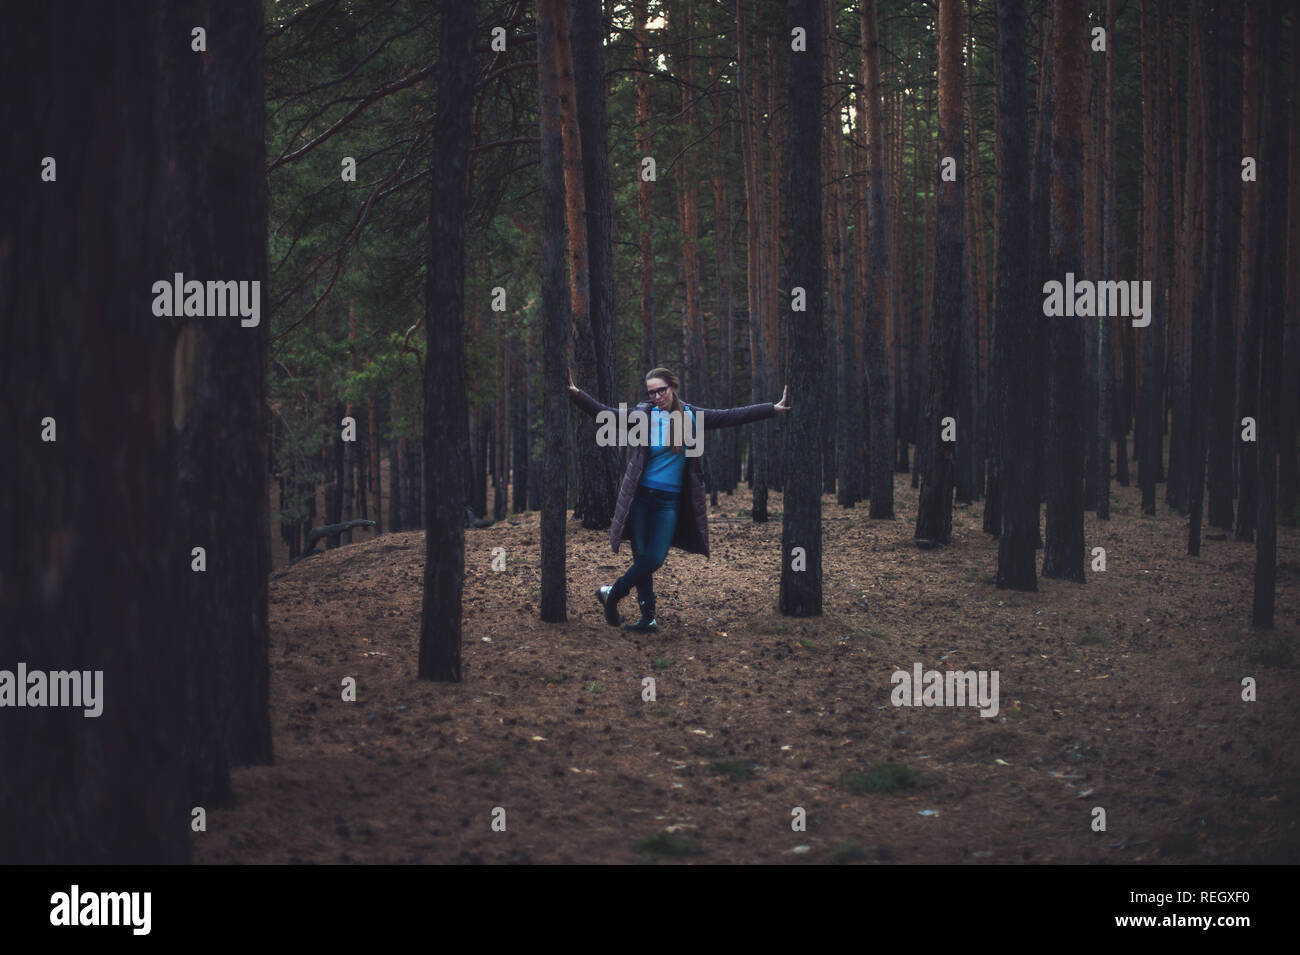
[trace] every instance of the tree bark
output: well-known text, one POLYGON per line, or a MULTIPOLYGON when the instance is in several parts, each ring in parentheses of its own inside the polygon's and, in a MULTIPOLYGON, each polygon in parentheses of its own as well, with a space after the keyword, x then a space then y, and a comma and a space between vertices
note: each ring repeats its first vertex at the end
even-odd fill
MULTIPOLYGON (((718 366, 719 393, 717 399, 720 407, 733 407, 735 403, 735 337, 734 294, 732 288, 732 259, 733 251, 731 231, 730 198, 727 188, 725 157, 734 154, 734 149, 723 141, 723 120, 724 104, 720 98, 714 98, 713 154, 711 158, 715 246, 715 269, 717 293, 717 310, 720 326, 720 352, 718 366)), ((734 493, 739 477, 739 429, 725 429, 717 442, 710 446, 715 451, 721 443, 721 452, 718 456, 719 467, 714 472, 714 504, 718 487, 730 494, 734 493)), ((714 80, 722 67, 718 64, 712 73, 714 80)))
MULTIPOLYGON (((1259 409, 1257 405, 1260 376, 1260 310, 1257 298, 1260 285, 1255 274, 1261 234, 1259 224, 1261 205, 1258 182, 1243 182, 1241 192, 1241 235, 1237 302, 1240 345, 1237 384, 1237 413, 1233 422, 1239 459, 1239 483, 1236 540, 1253 541, 1257 511, 1259 443, 1240 440, 1244 418, 1255 419, 1257 432, 1261 430, 1259 409)), ((1263 80, 1259 51, 1262 34, 1272 30, 1271 23, 1263 30, 1260 23, 1261 0, 1244 0, 1243 55, 1242 156, 1255 158, 1258 165, 1261 130, 1260 102, 1263 80)), ((1273 124, 1279 117, 1270 117, 1273 124)))
POLYGON ((1208 525, 1228 531, 1233 528, 1235 485, 1233 459, 1239 428, 1234 419, 1236 359, 1234 309, 1236 300, 1237 258, 1240 238, 1242 186, 1238 151, 1241 134, 1242 72, 1235 57, 1242 44, 1242 20, 1237 9, 1215 4, 1216 45, 1222 53, 1217 74, 1219 81, 1214 115, 1217 125, 1216 169, 1217 173, 1213 274, 1213 332, 1208 405, 1208 525))
MULTIPOLYGON (((652 195, 654 183, 638 171, 638 217, 640 226, 641 278, 640 313, 641 319, 641 343, 639 367, 642 374, 658 365, 654 337, 654 278, 652 195)), ((637 158, 642 161, 652 155, 649 46, 649 31, 645 28, 648 17, 648 0, 634 0, 635 36, 637 158)))
POLYGON ((544 424, 541 499, 541 538, 542 580, 539 615, 543 621, 563 623, 566 619, 566 554, 565 550, 568 440, 565 351, 571 322, 564 278, 565 220, 564 144, 561 130, 560 89, 555 53, 557 24, 565 0, 537 0, 537 38, 540 102, 542 201, 542 254, 543 378, 544 424))
MULTIPOLYGON (((1264 629, 1274 628, 1277 573, 1277 542, 1276 519, 1277 491, 1278 411, 1283 399, 1279 389, 1284 342, 1283 311, 1285 306, 1284 253, 1286 242, 1286 192, 1297 184, 1287 182, 1286 129, 1279 119, 1287 110, 1281 25, 1282 3, 1278 0, 1265 0, 1260 12, 1265 16, 1265 28, 1260 31, 1261 115, 1271 119, 1261 124, 1259 139, 1259 167, 1269 190, 1269 201, 1260 203, 1255 274, 1259 325, 1257 404, 1259 413, 1257 466, 1256 561, 1251 625, 1264 629)), ((1248 189, 1256 189, 1263 183, 1249 183, 1248 189)))
MULTIPOLYGON (((747 0, 737 0, 737 101, 741 116, 742 159, 745 170, 745 184, 747 239, 748 328, 751 374, 751 401, 758 403, 768 388, 766 369, 768 362, 764 333, 764 314, 768 309, 765 275, 766 262, 762 252, 766 231, 759 170, 758 139, 760 135, 751 76, 746 10, 747 0)), ((749 462, 751 491, 751 518, 756 523, 767 522, 767 484, 768 428, 764 422, 750 428, 750 445, 749 462)))
MULTIPOLYGON (((555 65, 564 157, 564 186, 574 362, 579 380, 599 383, 592 319, 585 175, 583 163, 584 149, 579 125, 573 51, 567 2, 555 6, 555 65)), ((609 475, 603 451, 596 443, 595 422, 581 415, 575 419, 578 435, 575 448, 578 462, 578 496, 576 516, 582 516, 584 528, 595 529, 609 526, 615 489, 608 484, 609 475)))
POLYGON ((884 191, 884 124, 881 99, 879 35, 875 0, 863 0, 860 23, 863 49, 862 80, 865 96, 866 131, 868 139, 867 164, 867 257, 870 271, 866 321, 867 377, 871 411, 870 426, 871 472, 869 516, 873 519, 894 519, 894 426, 893 389, 889 365, 889 299, 890 273, 889 250, 886 238, 887 214, 884 191))
MULTIPOLYGON (((616 301, 612 242, 614 218, 608 155, 608 121, 605 90, 604 24, 600 0, 573 0, 572 46, 585 211, 590 322, 595 358, 595 382, 601 399, 614 400, 619 392, 616 356, 616 301)), ((594 444, 597 469, 583 523, 589 529, 608 529, 612 519, 621 471, 616 447, 600 447, 594 444)))
MULTIPOLYGON (((1048 421, 1046 447, 1047 530, 1042 575, 1084 582, 1084 431, 1079 396, 1083 393, 1084 335, 1079 319, 1048 319, 1051 360, 1049 366, 1048 421)), ((1070 271, 1077 275, 1084 273, 1083 144, 1085 77, 1084 55, 1088 47, 1087 8, 1069 0, 1055 0, 1052 29, 1054 114, 1052 136, 1051 239, 1052 275, 1061 282, 1070 271)))
POLYGON ((1208 377, 1213 285, 1212 262, 1215 206, 1213 196, 1215 167, 1211 158, 1217 146, 1218 134, 1208 114, 1217 81, 1218 57, 1215 38, 1211 36, 1208 3, 1194 3, 1189 30, 1188 127, 1188 172, 1185 178, 1189 193, 1184 212, 1193 212, 1189 224, 1194 234, 1187 237, 1185 281, 1196 281, 1195 290, 1186 304, 1192 319, 1188 400, 1188 555, 1197 556, 1200 551, 1205 480, 1205 422, 1204 383, 1208 377))
POLYGON ((427 353, 424 379, 425 407, 423 442, 423 492, 426 547, 418 672, 419 679, 457 682, 461 680, 462 603, 464 576, 464 505, 468 482, 469 436, 464 351, 465 218, 468 206, 469 148, 473 91, 476 0, 468 0, 443 10, 433 139, 432 190, 426 317, 427 353))
POLYGON ((1034 320, 1028 233, 1017 224, 1025 222, 1029 214, 1029 143, 1026 84, 1026 16, 1024 0, 997 0, 998 111, 998 160, 1001 171, 997 234, 996 275, 995 383, 999 413, 999 489, 1001 493, 997 583, 998 588, 1037 591, 1035 544, 1038 533, 1039 513, 1034 467, 1032 418, 1023 411, 1034 399, 1030 368, 1033 358, 1031 347, 1034 320))
MULTIPOLYGON (((1278 414, 1279 442, 1278 511, 1280 522, 1293 527, 1300 517, 1297 502, 1300 497, 1300 464, 1297 459, 1297 428, 1300 424, 1300 268, 1287 268, 1286 319, 1278 414)), ((1292 91, 1289 118, 1287 246, 1286 263, 1300 262, 1300 185, 1300 106, 1300 72, 1300 16, 1293 13, 1290 49, 1291 72, 1290 87, 1292 91)))
POLYGON ((1143 514, 1154 515, 1163 426, 1163 356, 1162 337, 1164 288, 1162 283, 1164 251, 1160 209, 1160 138, 1165 131, 1158 52, 1162 39, 1161 20, 1156 7, 1157 0, 1142 0, 1142 46, 1143 136, 1144 140, 1142 278, 1151 281, 1153 300, 1147 304, 1152 313, 1150 326, 1141 330, 1142 360, 1139 412, 1139 474, 1143 514))
MULTIPOLYGON (((1102 204, 1101 231, 1101 274, 1109 281, 1117 281, 1117 211, 1115 172, 1116 150, 1116 99, 1115 70, 1116 59, 1115 0, 1106 0, 1105 26, 1107 39, 1103 80, 1101 129, 1102 133, 1101 180, 1102 204)), ((1094 484, 1098 519, 1109 520, 1112 434, 1114 430, 1115 376, 1114 318, 1107 317, 1098 322, 1099 359, 1098 364, 1098 408, 1093 455, 1094 484)))
POLYGON ((32 149, 8 149, 0 161, 7 183, 25 183, 0 195, 1 340, 8 360, 0 382, 2 407, 22 411, 0 416, 6 463, 0 467, 0 524, 6 536, 0 566, 4 665, 99 673, 97 704, 9 711, 1 738, 0 861, 13 864, 175 864, 190 861, 190 807, 229 799, 228 765, 268 760, 266 578, 269 562, 266 379, 267 321, 244 328, 239 318, 153 315, 148 291, 158 280, 231 280, 267 286, 261 4, 221 4, 222 37, 239 55, 198 57, 184 41, 193 23, 217 18, 216 6, 198 2, 181 11, 132 5, 66 10, 56 4, 31 9, 23 20, 23 43, 11 45, 9 67, 26 88, 0 103, 5 129, 31 131, 57 161, 57 180, 37 183, 32 149), (195 570, 194 547, 205 549, 206 571, 195 570))
MULTIPOLYGON (((943 224, 935 239, 933 311, 930 317, 928 394, 923 418, 922 439, 928 447, 920 484, 920 496, 915 539, 948 544, 951 538, 955 461, 953 442, 942 440, 943 418, 957 416, 958 334, 963 320, 963 262, 964 234, 962 130, 962 0, 940 0, 937 26, 939 50, 939 163, 934 171, 937 194, 937 217, 943 224), (950 157, 956 170, 955 181, 942 181, 942 165, 950 157)), ((969 421, 959 427, 971 428, 969 421)))
POLYGON ((798 418, 787 430, 789 472, 784 491, 782 531, 782 570, 779 601, 781 613, 788 616, 820 616, 822 611, 821 454, 821 372, 825 343, 823 293, 821 154, 821 0, 789 0, 788 11, 791 33, 797 26, 805 28, 807 50, 789 52, 788 87, 789 121, 788 150, 788 230, 791 240, 787 288, 804 288, 806 311, 787 311, 791 389, 799 398, 798 418))

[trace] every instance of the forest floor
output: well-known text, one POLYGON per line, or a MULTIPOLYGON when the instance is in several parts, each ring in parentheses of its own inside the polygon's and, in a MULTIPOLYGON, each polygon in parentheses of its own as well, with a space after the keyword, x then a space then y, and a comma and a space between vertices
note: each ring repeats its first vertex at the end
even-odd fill
POLYGON ((925 552, 912 543, 917 500, 907 475, 896 475, 896 521, 869 521, 865 505, 845 511, 824 495, 824 616, 788 619, 778 611, 782 496, 769 497, 770 523, 752 524, 747 490, 710 507, 711 560, 673 550, 657 576, 659 634, 627 634, 606 624, 593 592, 630 566, 628 548, 611 555, 606 532, 568 526, 568 623, 541 623, 539 513, 467 533, 462 684, 416 680, 424 553, 422 532, 387 535, 313 556, 270 583, 272 765, 234 770, 235 807, 208 812, 207 831, 193 834, 196 861, 204 863, 1023 863, 1300 863, 1300 714, 1293 655, 1300 624, 1300 533, 1279 527, 1276 631, 1263 635, 1249 628, 1255 547, 1232 539, 1204 541, 1200 558, 1185 557, 1186 520, 1160 503, 1155 517, 1141 515, 1139 488, 1112 486, 1112 520, 1085 519, 1086 548, 1105 547, 1107 567, 1080 584, 1040 578, 1036 594, 995 589, 996 544, 981 528, 983 504, 956 509, 952 545, 925 552), (998 715, 984 718, 976 707, 894 706, 890 673, 921 668, 998 671, 998 715), (1258 702, 1242 701, 1244 677, 1254 677, 1258 702), (356 702, 342 701, 344 677, 356 678, 356 702), (490 569, 494 547, 505 548, 506 571, 490 569), (655 701, 642 701, 643 677, 655 679, 655 701), (806 831, 792 831, 796 806, 806 812, 806 831), (505 832, 491 828, 495 808, 505 810, 505 832), (1097 806, 1105 811, 1105 831, 1093 831, 1097 806))

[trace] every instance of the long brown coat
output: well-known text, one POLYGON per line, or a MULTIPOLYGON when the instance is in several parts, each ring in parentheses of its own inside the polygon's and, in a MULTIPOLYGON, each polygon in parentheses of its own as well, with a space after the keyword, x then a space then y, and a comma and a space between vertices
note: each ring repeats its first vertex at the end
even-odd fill
MULTIPOLYGON (((707 499, 699 457, 687 457, 683 489, 690 488, 691 507, 679 507, 677 525, 671 545, 688 552, 709 556, 707 517, 707 499)), ((631 506, 649 455, 649 448, 644 445, 631 448, 626 470, 621 483, 610 533, 612 552, 617 553, 622 540, 631 540, 629 520, 631 506)), ((775 416, 774 403, 768 402, 734 409, 709 409, 686 405, 696 414, 702 440, 704 430, 741 425, 775 416)), ((617 409, 606 406, 584 391, 570 392, 573 401, 594 419, 602 410, 617 415, 617 409)), ((649 413, 653 406, 647 400, 628 410, 649 413)))

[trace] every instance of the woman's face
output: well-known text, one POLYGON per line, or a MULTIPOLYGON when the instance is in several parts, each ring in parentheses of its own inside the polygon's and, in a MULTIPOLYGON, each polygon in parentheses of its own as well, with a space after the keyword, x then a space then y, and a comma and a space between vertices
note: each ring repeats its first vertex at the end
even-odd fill
POLYGON ((653 405, 661 410, 666 411, 672 406, 674 392, 662 378, 653 377, 646 380, 647 394, 653 405))

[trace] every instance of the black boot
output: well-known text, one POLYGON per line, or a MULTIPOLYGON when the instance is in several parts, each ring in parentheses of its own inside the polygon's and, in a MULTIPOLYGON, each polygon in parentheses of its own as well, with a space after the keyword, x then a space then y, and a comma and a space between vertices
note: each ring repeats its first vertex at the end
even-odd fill
POLYGON ((641 610, 641 618, 634 624, 624 625, 623 630, 629 632, 657 632, 659 628, 656 620, 654 602, 638 600, 641 610))
POLYGON ((617 627, 622 622, 617 610, 617 604, 620 598, 613 595, 613 587, 607 586, 597 588, 597 597, 604 609, 605 620, 609 625, 617 627))

